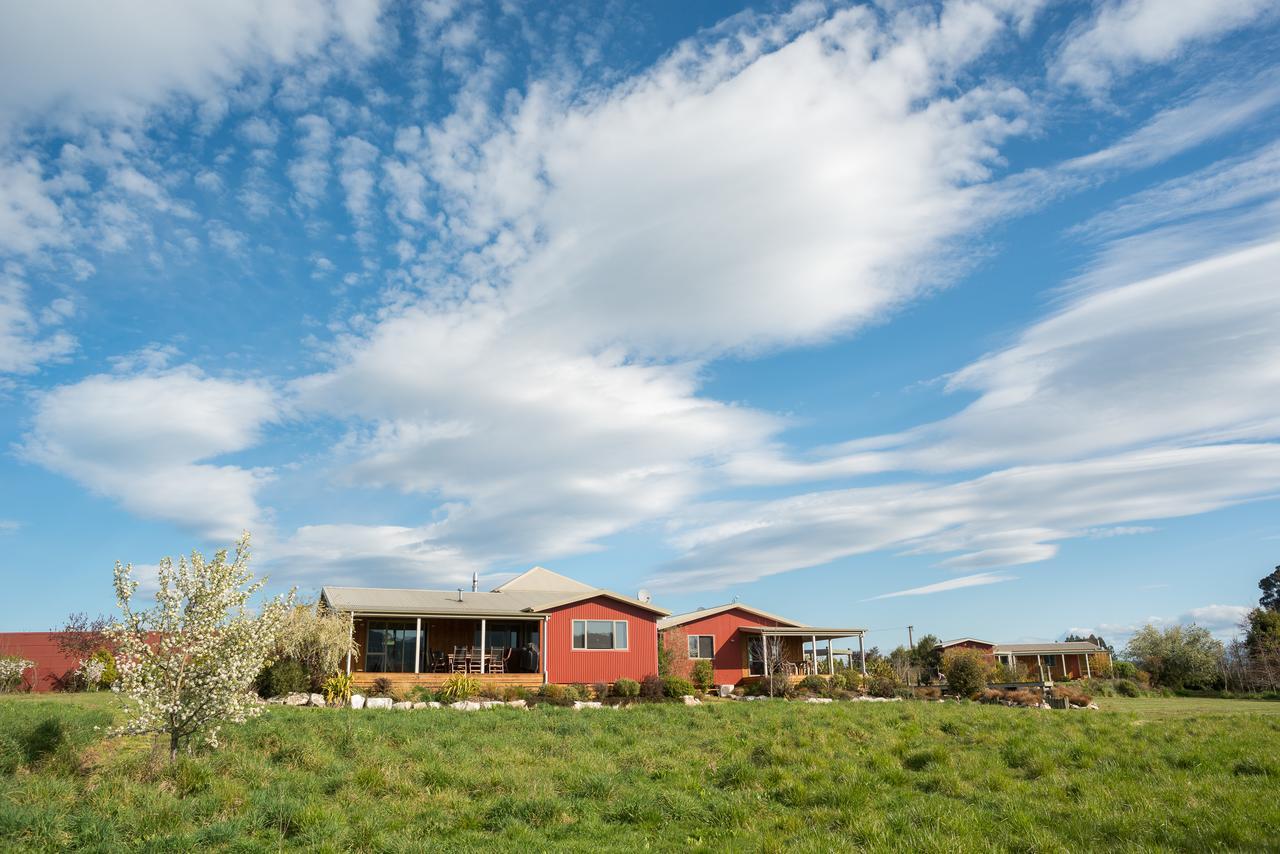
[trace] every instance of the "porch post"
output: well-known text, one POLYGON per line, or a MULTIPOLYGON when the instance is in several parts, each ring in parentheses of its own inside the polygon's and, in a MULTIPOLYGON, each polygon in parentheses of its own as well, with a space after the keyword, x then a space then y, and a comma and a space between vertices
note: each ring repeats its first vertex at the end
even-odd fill
POLYGON ((811 637, 811 653, 812 657, 813 671, 815 674, 819 671, 816 641, 816 635, 811 637))
POLYGON ((1039 671, 1040 679, 1042 683, 1045 681, 1045 678, 1042 655, 1037 654, 1037 662, 1039 671))
POLYGON ((352 657, 351 646, 354 645, 354 611, 350 613, 349 632, 349 643, 346 658, 346 672, 348 676, 352 673, 352 657))
POLYGON ((1063 679, 1066 680, 1070 678, 1070 676, 1066 660, 1065 653, 1061 654, 1061 659, 1063 671, 1063 679))
POLYGON ((864 648, 864 637, 860 634, 858 637, 859 644, 860 668, 862 675, 866 675, 865 651, 864 648))
POLYGON ((547 638, 548 616, 542 616, 542 629, 540 637, 539 650, 539 656, 542 669, 543 683, 547 684, 549 680, 549 668, 547 660, 547 647, 549 646, 547 638))
POLYGON ((419 675, 420 671, 422 618, 416 618, 415 641, 415 654, 414 673, 419 675))
POLYGON ((1091 669, 1091 665, 1089 660, 1089 656, 1085 653, 1084 658, 1086 674, 1087 678, 1092 679, 1091 669))
POLYGON ((834 663, 832 647, 832 639, 828 637, 827 647, 828 669, 828 675, 834 675, 834 663))
POLYGON ((480 627, 480 653, 481 673, 486 673, 486 662, 485 658, 486 642, 486 619, 482 617, 480 627))

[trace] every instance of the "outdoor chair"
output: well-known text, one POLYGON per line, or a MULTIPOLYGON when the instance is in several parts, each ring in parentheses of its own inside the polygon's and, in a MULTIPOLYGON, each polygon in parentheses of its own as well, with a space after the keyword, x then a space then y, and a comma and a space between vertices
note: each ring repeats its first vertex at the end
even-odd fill
POLYGON ((496 647, 491 650, 491 655, 489 659, 489 672, 494 673, 505 673, 506 654, 503 647, 496 647))
POLYGON ((436 673, 444 673, 449 671, 450 667, 448 658, 444 652, 439 650, 433 650, 430 655, 430 671, 436 673))

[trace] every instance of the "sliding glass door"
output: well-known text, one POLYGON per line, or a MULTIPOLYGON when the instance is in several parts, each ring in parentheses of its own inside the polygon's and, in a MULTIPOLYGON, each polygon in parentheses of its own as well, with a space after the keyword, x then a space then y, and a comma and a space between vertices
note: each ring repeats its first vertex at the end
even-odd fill
MULTIPOLYGON (((365 672, 398 673, 413 673, 415 669, 415 655, 418 648, 416 625, 416 621, 369 621, 365 655, 365 672)), ((424 642, 422 648, 427 649, 424 642)))

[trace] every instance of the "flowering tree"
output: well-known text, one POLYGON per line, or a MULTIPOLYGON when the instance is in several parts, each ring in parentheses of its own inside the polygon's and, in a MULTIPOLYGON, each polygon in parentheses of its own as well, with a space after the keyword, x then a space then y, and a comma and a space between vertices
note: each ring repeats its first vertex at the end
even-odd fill
POLYGON ((229 561, 226 549, 219 550, 210 562, 196 551, 175 566, 169 557, 161 560, 155 607, 135 612, 131 602, 139 584, 131 578, 132 566, 115 565, 115 590, 122 617, 110 630, 117 647, 120 692, 126 697, 126 721, 115 733, 169 735, 170 757, 175 758, 181 745, 199 733, 215 748, 221 724, 242 722, 262 711, 251 693, 251 681, 269 661, 294 594, 267 601, 255 616, 246 609, 247 602, 265 584, 265 579, 255 581, 248 567, 250 551, 247 531, 236 544, 234 559, 229 561))
POLYGON ((17 656, 0 656, 0 691, 11 691, 17 689, 22 683, 22 677, 25 671, 34 666, 34 662, 17 656))

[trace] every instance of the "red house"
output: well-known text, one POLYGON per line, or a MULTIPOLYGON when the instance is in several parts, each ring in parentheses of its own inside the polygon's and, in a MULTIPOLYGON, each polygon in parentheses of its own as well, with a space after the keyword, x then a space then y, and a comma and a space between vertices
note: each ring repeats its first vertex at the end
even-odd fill
POLYGON ((798 676, 807 673, 834 672, 836 656, 847 656, 849 666, 854 667, 851 650, 838 652, 831 646, 834 639, 857 637, 859 653, 858 667, 865 673, 863 654, 864 629, 813 627, 736 602, 659 619, 658 626, 664 646, 671 654, 673 670, 687 676, 697 660, 706 659, 712 662, 714 684, 733 685, 764 674, 766 653, 774 666, 774 670, 798 676), (825 660, 817 644, 826 640, 825 660))
POLYGON ((1091 657, 1100 653, 1105 654, 1109 662, 1112 658, 1110 651, 1086 641, 1049 643, 997 643, 966 637, 941 642, 934 647, 944 652, 948 649, 965 648, 976 649, 994 657, 998 662, 1014 669, 1025 669, 1033 681, 1046 682, 1069 679, 1088 678, 1092 676, 1091 657))
POLYGON ((351 615, 357 653, 348 657, 347 669, 359 686, 384 676, 399 684, 435 684, 455 673, 467 673, 487 682, 531 686, 545 683, 611 683, 620 678, 640 679, 657 672, 657 619, 670 613, 645 602, 585 584, 538 566, 488 592, 324 586, 320 597, 324 608, 351 615))

